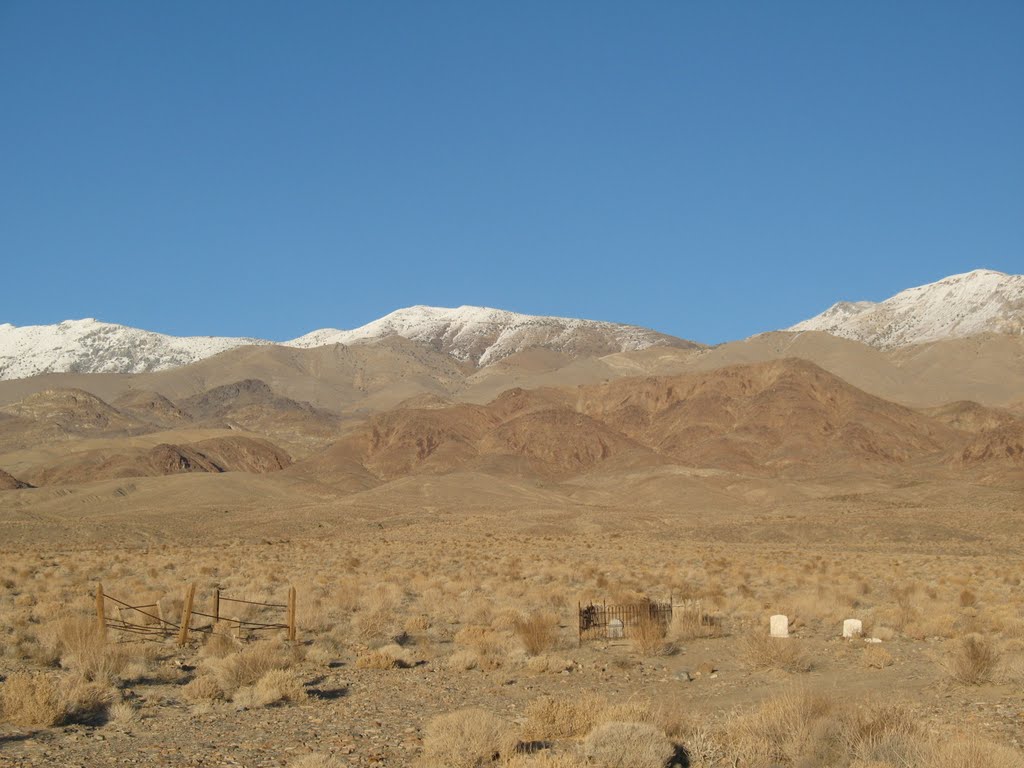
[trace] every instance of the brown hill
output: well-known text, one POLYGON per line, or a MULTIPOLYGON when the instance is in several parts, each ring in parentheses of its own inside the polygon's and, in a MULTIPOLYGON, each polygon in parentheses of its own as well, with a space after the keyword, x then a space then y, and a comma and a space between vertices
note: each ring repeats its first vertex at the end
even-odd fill
POLYGON ((868 393, 906 405, 929 406, 960 400, 972 400, 987 405, 1003 405, 1019 397, 1024 388, 1024 336, 988 334, 883 350, 818 331, 788 332, 781 331, 760 334, 741 341, 731 342, 694 354, 680 370, 710 370, 734 364, 771 361, 788 357, 809 360, 868 393))
POLYGON ((285 452, 266 440, 243 437, 224 438, 213 438, 189 444, 173 444, 163 443, 150 448, 130 448, 123 450, 89 450, 72 453, 33 471, 28 475, 36 485, 70 484, 103 479, 156 476, 196 472, 220 473, 233 471, 255 473, 271 472, 285 468, 292 462, 285 452))
POLYGON ((927 415, 947 425, 959 430, 972 433, 985 432, 1014 424, 1020 421, 1019 417, 1009 409, 987 407, 972 401, 958 401, 939 406, 922 410, 927 415))
POLYGON ((120 413, 148 423, 163 429, 175 428, 191 422, 191 417, 167 398, 155 391, 131 389, 110 402, 120 413))
POLYGON ((623 468, 674 464, 749 473, 814 472, 826 465, 829 469, 898 466, 914 460, 936 459, 962 441, 960 433, 925 415, 866 394, 807 361, 785 360, 674 377, 642 377, 569 390, 510 390, 485 406, 461 404, 447 407, 401 408, 373 416, 327 451, 294 470, 329 481, 334 463, 350 478, 357 467, 384 482, 415 473, 439 474, 472 467, 489 471, 522 473, 524 467, 539 477, 567 479, 601 466, 623 468))
POLYGON ((0 451, 8 451, 23 447, 76 438, 137 434, 153 430, 152 426, 140 420, 124 414, 97 397, 82 390, 47 390, 32 394, 20 401, 0 408, 0 451))
POLYGON ((1011 466, 1024 466, 1024 420, 1016 423, 978 433, 959 453, 955 460, 963 465, 1000 464, 1011 466))
POLYGON ((337 415, 309 404, 277 395, 265 382, 255 379, 247 379, 219 386, 181 401, 181 406, 197 423, 207 426, 228 426, 267 436, 273 440, 287 444, 292 451, 303 453, 326 445, 337 438, 340 419, 337 415))
POLYGON ((688 465, 748 470, 817 465, 838 462, 901 462, 935 453, 956 437, 954 432, 923 415, 865 393, 815 365, 804 360, 784 360, 681 376, 620 380, 601 387, 581 388, 577 408, 665 455, 688 465))
POLYGON ((0 491, 34 487, 29 484, 18 480, 0 468, 0 491))

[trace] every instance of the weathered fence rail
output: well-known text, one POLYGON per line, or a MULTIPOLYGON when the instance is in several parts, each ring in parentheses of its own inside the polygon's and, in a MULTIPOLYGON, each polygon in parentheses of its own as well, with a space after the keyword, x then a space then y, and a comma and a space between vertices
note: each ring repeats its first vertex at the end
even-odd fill
POLYGON ((164 640, 176 632, 178 646, 184 646, 188 641, 190 633, 221 634, 214 629, 219 623, 226 622, 235 626, 236 637, 244 633, 272 630, 285 630, 287 639, 294 642, 297 636, 296 613, 297 592, 294 586, 290 587, 286 603, 268 603, 229 597, 223 594, 219 587, 214 590, 210 614, 195 609, 196 584, 192 583, 187 587, 183 598, 181 615, 179 621, 172 621, 164 617, 159 603, 141 604, 136 605, 119 599, 104 592, 102 584, 97 584, 95 596, 96 604, 97 628, 105 638, 109 629, 164 640), (272 611, 285 611, 283 621, 258 621, 233 617, 221 617, 221 602, 249 605, 272 611), (117 618, 107 616, 106 604, 108 600, 115 604, 118 614, 117 618), (197 617, 210 619, 211 623, 206 626, 193 625, 193 620, 197 617), (156 608, 155 613, 147 610, 156 608))

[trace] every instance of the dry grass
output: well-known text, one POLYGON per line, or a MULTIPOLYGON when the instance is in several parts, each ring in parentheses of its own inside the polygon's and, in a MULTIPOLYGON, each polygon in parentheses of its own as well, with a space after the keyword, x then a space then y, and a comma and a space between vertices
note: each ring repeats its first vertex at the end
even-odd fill
POLYGON ((650 616, 644 616, 634 625, 629 628, 631 643, 636 652, 644 656, 661 656, 671 654, 674 650, 674 644, 666 640, 666 625, 650 616))
POLYGON ((284 702, 299 703, 306 699, 306 694, 301 682, 292 671, 284 669, 273 669, 262 676, 254 685, 241 688, 232 696, 232 700, 236 705, 246 708, 256 708, 279 704, 284 702))
POLYGON ((60 656, 62 666, 75 672, 88 681, 93 681, 110 684, 115 681, 132 659, 130 649, 123 645, 110 643, 99 632, 94 619, 81 617, 71 617, 58 622, 55 638, 56 648, 60 656))
POLYGON ((291 666, 294 660, 291 651, 278 643, 269 640, 252 644, 233 654, 220 658, 208 658, 205 664, 222 691, 229 696, 242 687, 255 685, 269 671, 286 669, 291 666))
POLYGON ((18 726, 27 727, 47 727, 60 724, 66 719, 67 714, 65 702, 60 687, 51 675, 17 672, 8 677, 0 689, 0 719, 18 726))
POLYGON ((502 758, 512 754, 515 744, 515 739, 509 727, 501 720, 489 712, 478 709, 464 709, 434 718, 426 726, 423 745, 423 765, 427 768, 481 768, 498 763, 502 758))
POLYGON ((527 706, 526 711, 527 723, 525 728, 527 737, 537 739, 568 738, 583 737, 599 723, 607 708, 607 700, 603 697, 588 693, 567 697, 543 696, 533 700, 527 706))
POLYGON ((702 638, 717 637, 723 634, 722 622, 704 613, 702 603, 698 601, 674 606, 672 619, 667 636, 676 641, 688 641, 702 638))
POLYGON ((330 755, 324 754, 312 754, 290 760, 287 764, 287 768, 344 768, 344 764, 337 759, 330 755))
POLYGON ((416 663, 415 656, 410 650, 396 644, 390 644, 381 648, 367 652, 359 656, 356 661, 356 667, 360 669, 373 669, 384 670, 408 668, 416 663))
POLYGON ((961 638, 955 651, 946 662, 946 667, 953 679, 964 685, 979 685, 994 681, 1001 659, 1001 652, 992 640, 979 634, 971 634, 961 638))
MULTIPOLYGON (((991 742, 976 735, 960 735, 950 739, 945 739, 940 743, 932 745, 926 754, 927 765, 947 768, 1024 768, 1024 757, 1019 750, 991 742)), ((922 761, 920 765, 924 768, 926 762, 922 761)))
POLYGON ((584 745, 584 752, 589 762, 603 768, 665 768, 674 752, 674 747, 661 729, 651 723, 619 722, 606 722, 594 729, 586 738, 584 745))
POLYGON ((546 612, 533 614, 526 618, 515 621, 513 627, 516 635, 529 655, 534 656, 542 654, 554 647, 557 639, 558 621, 558 615, 546 612))
POLYGON ((869 668, 880 669, 893 665, 894 661, 893 656, 885 649, 879 645, 873 644, 865 647, 862 654, 863 664, 869 668))
POLYGON ((503 764, 503 768, 585 768, 591 764, 583 757, 574 753, 563 752, 555 753, 547 750, 543 750, 532 754, 515 754, 503 764))
POLYGON ((755 631, 744 636, 739 643, 739 649, 742 660, 752 669, 776 669, 796 673, 810 671, 813 667, 813 661, 801 642, 795 638, 775 638, 761 631, 755 631))
MULTIPOLYGON (((131 725, 142 712, 158 734, 166 711, 147 703, 141 713, 129 701, 178 700, 222 725, 236 708, 302 701, 302 680, 328 679, 314 688, 331 692, 350 676, 374 705, 391 696, 409 721, 436 710, 441 699, 407 702, 409 688, 431 678, 454 699, 475 703, 512 722, 515 737, 554 741, 553 748, 526 755, 495 750, 510 766, 580 766, 585 736, 608 722, 648 724, 685 746, 692 766, 756 765, 930 768, 934 765, 1004 765, 1000 747, 977 738, 956 740, 948 735, 976 696, 967 688, 914 684, 927 730, 908 730, 901 712, 883 707, 907 680, 948 676, 972 684, 1024 676, 1024 606, 1018 594, 1018 561, 859 552, 855 561, 799 548, 722 544, 700 549, 684 561, 672 557, 669 545, 629 531, 580 543, 571 537, 530 534, 528 557, 522 539, 465 533, 462 547, 390 530, 360 543, 323 542, 315 551, 295 544, 153 549, 142 572, 134 554, 74 552, 59 558, 15 555, 0 566, 0 655, 8 680, 0 685, 0 695, 42 710, 43 715, 18 714, 21 705, 3 705, 7 722, 68 723, 77 719, 131 725), (183 582, 199 578, 198 605, 208 606, 215 582, 236 596, 279 602, 287 583, 281 573, 299 581, 302 612, 299 650, 263 634, 245 641, 196 634, 186 650, 164 643, 97 643, 87 583, 101 578, 112 593, 139 602, 176 601, 183 582), (633 601, 669 590, 692 597, 700 611, 677 609, 667 635, 654 630, 649 643, 607 645, 605 638, 556 651, 558 626, 572 625, 577 601, 633 601), (861 710, 827 697, 822 705, 758 701, 779 691, 780 671, 799 672, 813 667, 807 685, 839 690, 856 678, 875 699, 861 710), (686 661, 641 658, 676 640, 721 665, 720 678, 676 685, 665 683, 686 661), (882 645, 838 642, 838 626, 851 615, 863 619, 868 634, 895 642, 882 645), (760 626, 774 611, 792 615, 796 638, 774 640, 760 626), (41 692, 18 692, 20 675, 47 680, 58 701, 41 692), (950 651, 940 668, 926 650, 935 646, 950 651), (422 661, 427 663, 417 672, 376 672, 422 661), (705 607, 729 627, 702 622, 705 607), (139 690, 126 703, 112 686, 139 690), (748 687, 741 666, 761 670, 748 687), (652 704, 642 698, 656 690, 670 694, 652 704), (199 672, 186 686, 191 666, 199 672)), ((317 690, 300 711, 282 710, 272 718, 329 717, 330 707, 317 690)), ((380 727, 392 748, 406 739, 394 723, 380 727)), ((427 764, 441 765, 440 749, 433 746, 427 764)), ((480 752, 473 760, 488 766, 495 753, 480 752)))

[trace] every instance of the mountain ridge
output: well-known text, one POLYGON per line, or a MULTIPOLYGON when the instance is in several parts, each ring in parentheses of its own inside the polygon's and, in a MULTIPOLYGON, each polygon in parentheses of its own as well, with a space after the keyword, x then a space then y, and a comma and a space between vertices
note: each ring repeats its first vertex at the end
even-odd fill
POLYGON ((988 332, 1015 335, 1024 334, 1024 275, 1012 275, 988 269, 978 269, 970 272, 949 276, 935 282, 907 289, 881 302, 859 301, 840 301, 820 314, 789 327, 788 331, 821 331, 881 348, 903 347, 945 339, 968 337, 988 332))
POLYGON ((398 310, 353 330, 321 329, 289 341, 277 342, 250 337, 172 336, 88 318, 81 320, 68 320, 57 324, 16 327, 8 323, 0 325, 0 381, 51 373, 146 373, 181 367, 242 346, 275 346, 307 349, 334 344, 352 345, 379 342, 396 335, 444 352, 455 359, 481 368, 527 349, 544 348, 572 354, 606 354, 664 346, 699 349, 702 345, 638 326, 582 319, 527 315, 496 309, 466 306, 453 309, 418 306, 398 310))

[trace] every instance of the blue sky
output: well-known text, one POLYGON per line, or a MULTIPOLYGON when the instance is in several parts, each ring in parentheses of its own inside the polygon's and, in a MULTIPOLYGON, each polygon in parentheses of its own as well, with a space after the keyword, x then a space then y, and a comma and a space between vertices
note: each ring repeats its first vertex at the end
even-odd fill
POLYGON ((23 325, 88 316, 174 334, 251 335, 284 340, 318 327, 355 327, 401 306, 470 304, 634 323, 705 342, 723 341, 794 323, 841 299, 882 299, 906 287, 978 267, 1024 271, 1024 3, 1006 2, 553 2, 48 2, 0 0, 0 261, 3 279, 0 321, 23 325))

